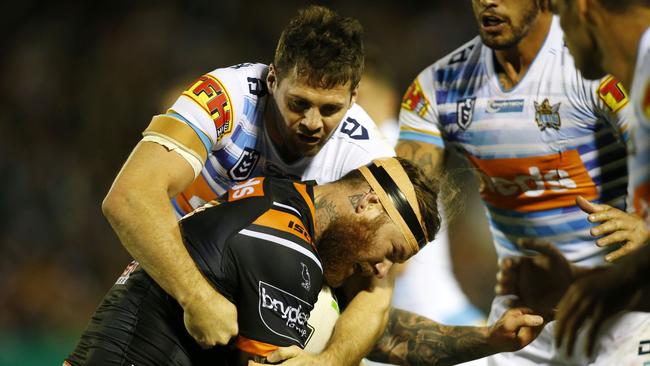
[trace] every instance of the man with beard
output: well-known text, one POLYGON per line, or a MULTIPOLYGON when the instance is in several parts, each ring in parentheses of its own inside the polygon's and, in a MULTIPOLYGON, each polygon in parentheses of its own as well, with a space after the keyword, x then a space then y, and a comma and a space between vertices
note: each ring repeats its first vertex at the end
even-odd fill
MULTIPOLYGON (((650 27, 650 2, 643 0, 614 1, 610 0, 578 1, 555 0, 553 5, 560 17, 568 48, 576 61, 576 65, 585 77, 596 80, 609 72, 618 78, 630 93, 636 124, 633 128, 633 152, 628 161, 634 206, 638 214, 645 218, 645 224, 650 226, 650 27), (625 23, 624 27, 611 26, 625 23)), ((588 355, 593 352, 596 335, 607 320, 625 310, 637 310, 650 311, 650 287, 646 281, 650 272, 650 247, 646 246, 635 251, 613 266, 596 269, 578 280, 568 289, 558 307, 556 341, 558 345, 566 344, 568 353, 572 353, 578 331, 588 323, 585 348, 588 355)), ((640 364, 650 360, 650 352, 640 344, 634 362, 640 364)), ((633 347, 625 350, 628 356, 635 355, 633 347)), ((612 362, 620 362, 624 353, 619 351, 619 356, 612 362)), ((650 329, 645 329, 645 336, 650 339, 650 329)))
MULTIPOLYGON (((519 248, 520 239, 533 238, 550 242, 577 266, 589 267, 615 260, 642 242, 647 233, 639 218, 625 212, 627 180, 626 157, 627 122, 621 117, 627 103, 626 93, 617 80, 609 77, 597 82, 586 81, 577 70, 564 42, 558 19, 551 14, 548 0, 473 0, 472 5, 479 28, 479 36, 423 71, 406 92, 400 115, 400 140, 396 149, 399 155, 415 162, 430 174, 435 174, 446 148, 458 148, 467 156, 480 178, 482 199, 486 207, 499 261, 531 253, 519 248), (609 213, 607 217, 595 215, 596 211, 609 213), (591 222, 601 221, 601 225, 593 228, 591 222), (595 217, 588 220, 583 210, 595 217), (594 246, 594 236, 600 237, 594 246)), ((377 360, 403 364, 451 364, 487 354, 478 343, 469 353, 459 355, 456 351, 458 334, 432 321, 399 311, 392 311, 386 333, 373 354, 377 360)), ((603 364, 606 348, 600 347, 592 358, 565 358, 556 351, 552 339, 553 323, 549 323, 537 340, 520 351, 491 356, 488 362, 495 365, 603 364)), ((546 299, 558 299, 566 288, 548 282, 525 290, 526 297, 514 298, 499 295, 494 299, 489 320, 493 321, 509 307, 509 301, 518 300, 531 305, 538 305, 546 299)), ((604 332, 602 339, 648 322, 648 317, 630 313, 604 332)), ((536 309, 551 321, 556 302, 536 309)), ((566 283, 572 280, 573 273, 568 273, 566 283)), ((481 339, 470 335, 464 339, 481 339)))
MULTIPOLYGON (((196 365, 243 364, 250 358, 262 360, 279 346, 295 345, 303 348, 313 332, 307 321, 323 282, 337 288, 351 275, 384 277, 393 263, 404 262, 435 236, 441 222, 437 209, 437 186, 406 160, 388 158, 376 160, 336 182, 316 186, 283 178, 254 178, 234 187, 224 196, 191 213, 179 222, 186 248, 201 272, 215 289, 237 307, 239 331, 234 347, 240 351, 236 361, 223 348, 202 351, 183 326, 183 310, 175 300, 166 294, 136 262, 132 263, 107 295, 96 312, 73 353, 66 361, 70 365, 136 364, 141 365, 196 365)), ((508 324, 514 329, 504 329, 516 339, 534 336, 528 327, 541 326, 543 319, 520 309, 508 313, 508 324)))
MULTIPOLYGON (((102 205, 104 213, 123 245, 157 283, 181 305, 185 312, 188 332, 204 347, 227 344, 237 333, 237 310, 228 300, 215 291, 196 268, 183 244, 177 222, 180 217, 223 194, 231 187, 255 176, 286 175, 324 183, 335 180, 376 158, 394 155, 394 151, 381 136, 372 120, 355 102, 364 62, 364 55, 361 25, 355 19, 343 17, 324 7, 313 6, 302 10, 289 23, 280 37, 272 64, 246 63, 216 69, 200 77, 187 88, 166 113, 154 117, 115 180, 102 205)), ((363 356, 381 333, 390 302, 391 290, 389 278, 375 281, 356 295, 342 314, 331 341, 319 360, 319 364, 341 365, 363 356), (356 328, 354 321, 363 322, 364 328, 356 328)), ((332 324, 328 328, 320 326, 316 332, 327 332, 322 338, 328 339, 332 324)))

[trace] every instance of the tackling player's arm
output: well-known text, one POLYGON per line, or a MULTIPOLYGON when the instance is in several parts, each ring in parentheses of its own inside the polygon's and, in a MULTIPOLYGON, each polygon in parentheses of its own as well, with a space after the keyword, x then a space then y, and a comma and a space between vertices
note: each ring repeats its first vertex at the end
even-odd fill
POLYGON ((391 363, 399 365, 452 365, 480 358, 497 353, 514 351, 524 347, 534 340, 543 327, 543 320, 540 316, 532 315, 530 309, 520 308, 509 309, 496 323, 489 327, 457 326, 446 326, 414 313, 394 308, 390 312, 388 324, 382 337, 368 357, 372 361, 391 363))
POLYGON ((396 147, 397 156, 408 160, 415 164, 424 171, 427 176, 435 176, 440 172, 444 159, 444 149, 430 143, 413 140, 399 140, 396 147))
POLYGON ((185 322, 189 332, 202 346, 212 346, 216 344, 226 344, 233 335, 237 334, 236 309, 229 301, 215 291, 198 270, 184 247, 176 217, 169 200, 189 185, 194 179, 193 169, 183 157, 157 143, 142 141, 135 148, 117 176, 102 205, 103 212, 125 247, 147 272, 162 288, 179 302, 185 311, 185 322))

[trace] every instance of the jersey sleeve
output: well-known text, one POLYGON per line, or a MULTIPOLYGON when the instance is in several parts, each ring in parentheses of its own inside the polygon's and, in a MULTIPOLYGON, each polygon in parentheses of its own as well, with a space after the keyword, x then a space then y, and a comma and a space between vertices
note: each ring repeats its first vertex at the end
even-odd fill
POLYGON ((170 142, 173 147, 178 147, 180 151, 191 154, 203 163, 210 152, 225 144, 234 130, 234 124, 237 119, 235 113, 238 105, 242 104, 242 86, 237 70, 230 68, 222 68, 203 75, 189 85, 181 94, 166 114, 155 116, 143 134, 145 138, 158 143, 161 138, 170 142), (157 140, 150 137, 154 135, 157 140))
POLYGON ((628 97, 628 93, 623 86, 621 82, 609 74, 608 76, 598 81, 589 82, 589 86, 595 109, 607 121, 611 124, 625 142, 629 141, 630 126, 635 116, 628 97))
POLYGON ((444 148, 444 142, 442 138, 436 101, 436 95, 434 75, 435 71, 435 65, 433 65, 421 72, 408 88, 402 100, 399 116, 400 131, 399 136, 399 140, 411 140, 429 143, 444 148))

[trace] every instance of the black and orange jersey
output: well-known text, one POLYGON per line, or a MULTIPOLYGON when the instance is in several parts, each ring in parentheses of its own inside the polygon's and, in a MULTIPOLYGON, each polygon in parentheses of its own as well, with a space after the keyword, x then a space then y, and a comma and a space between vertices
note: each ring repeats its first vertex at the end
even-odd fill
MULTIPOLYGON (((234 345, 240 350, 253 355, 265 356, 280 346, 298 345, 303 348, 313 332, 307 322, 323 282, 322 266, 312 241, 315 229, 312 185, 281 178, 253 178, 233 188, 228 195, 197 210, 180 221, 181 230, 186 247, 200 270, 218 291, 235 304, 238 310, 239 337, 234 345)), ((182 308, 134 261, 127 268, 104 298, 95 312, 71 355, 65 361, 74 366, 115 364, 195 366, 199 365, 226 366, 238 364, 237 355, 227 347, 217 347, 207 350, 202 350, 185 329, 182 308)))
POLYGON ((323 280, 323 269, 312 239, 314 231, 313 185, 283 179, 257 177, 234 186, 222 200, 222 204, 213 202, 187 216, 180 221, 181 232, 187 249, 200 270, 216 289, 237 306, 239 330, 238 348, 252 354, 265 355, 279 346, 297 345, 303 348, 313 331, 307 323, 310 312, 317 299, 323 280))

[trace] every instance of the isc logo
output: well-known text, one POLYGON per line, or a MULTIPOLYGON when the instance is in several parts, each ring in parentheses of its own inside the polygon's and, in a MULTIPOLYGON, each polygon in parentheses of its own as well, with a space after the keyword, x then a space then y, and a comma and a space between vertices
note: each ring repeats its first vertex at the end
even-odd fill
POLYGON ((478 169, 481 182, 481 192, 483 199, 491 205, 496 207, 521 211, 536 211, 570 206, 575 205, 575 197, 580 194, 590 201, 599 196, 596 187, 583 164, 577 151, 573 150, 558 154, 521 158, 489 159, 480 159, 470 156, 469 158, 478 169))

